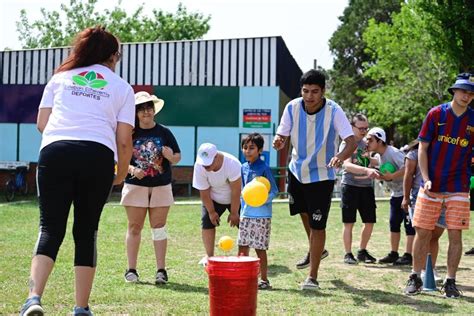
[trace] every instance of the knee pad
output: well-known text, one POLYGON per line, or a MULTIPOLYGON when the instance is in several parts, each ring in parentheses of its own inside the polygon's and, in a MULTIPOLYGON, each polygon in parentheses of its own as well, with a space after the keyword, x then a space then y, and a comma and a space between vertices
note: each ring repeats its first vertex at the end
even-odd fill
POLYGON ((152 228, 152 240, 156 241, 163 240, 167 239, 168 236, 167 235, 166 225, 160 228, 152 228))

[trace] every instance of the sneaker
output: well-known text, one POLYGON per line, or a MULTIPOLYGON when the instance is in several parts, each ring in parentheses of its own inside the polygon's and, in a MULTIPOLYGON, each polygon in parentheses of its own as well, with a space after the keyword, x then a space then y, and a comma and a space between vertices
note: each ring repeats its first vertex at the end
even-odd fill
POLYGON ((445 293, 443 294, 447 297, 445 298, 458 298, 460 297, 462 293, 461 291, 457 289, 455 282, 455 279, 446 279, 440 291, 445 293))
POLYGON ((159 269, 156 274, 155 284, 158 285, 162 284, 166 284, 168 281, 167 271, 164 269, 159 269))
POLYGON ((412 255, 408 253, 404 253, 404 255, 398 258, 398 259, 392 264, 396 266, 407 265, 412 265, 412 255))
POLYGON ((298 269, 302 269, 307 268, 310 264, 310 253, 308 252, 301 260, 296 263, 296 268, 298 269))
POLYGON ((134 283, 139 281, 139 276, 136 270, 137 269, 127 269, 124 276, 125 281, 130 283, 134 283))
POLYGON ((93 314, 88 306, 86 308, 75 306, 73 310, 73 316, 93 316, 93 314))
MULTIPOLYGON (((296 268, 299 269, 303 269, 309 267, 310 263, 310 253, 308 252, 301 260, 296 263, 296 268)), ((325 249, 324 249, 321 255, 321 260, 325 259, 326 258, 329 256, 329 252, 325 249)))
POLYGON ((321 260, 322 260, 328 257, 329 256, 329 252, 325 249, 324 249, 321 255, 321 260))
POLYGON ((267 280, 260 280, 258 284, 258 289, 263 290, 268 290, 272 289, 272 287, 269 281, 267 280))
POLYGON ((202 267, 206 267, 208 263, 208 256, 204 256, 198 263, 198 264, 204 266, 202 267))
POLYGON ((399 257, 399 256, 398 252, 391 251, 388 255, 380 259, 379 260, 378 262, 382 264, 388 264, 392 263, 393 264, 399 257))
POLYGON ((319 285, 318 281, 310 277, 307 277, 303 283, 301 285, 301 290, 317 290, 319 289, 319 285))
POLYGON ((41 305, 40 296, 33 296, 29 298, 28 298, 22 307, 21 311, 20 312, 20 316, 27 316, 25 315, 32 316, 42 316, 44 315, 44 311, 41 305))
POLYGON ((474 256, 474 247, 469 250, 465 252, 465 255, 468 256, 474 256))
POLYGON ((405 294, 408 295, 414 295, 420 293, 422 289, 423 283, 422 279, 416 274, 411 274, 407 282, 405 290, 405 294))
POLYGON ((346 253, 344 257, 344 263, 347 264, 354 265, 358 263, 356 259, 354 257, 352 253, 346 253))
POLYGON ((371 255, 370 255, 366 249, 360 249, 357 254, 357 259, 359 262, 370 263, 374 263, 378 260, 371 255))

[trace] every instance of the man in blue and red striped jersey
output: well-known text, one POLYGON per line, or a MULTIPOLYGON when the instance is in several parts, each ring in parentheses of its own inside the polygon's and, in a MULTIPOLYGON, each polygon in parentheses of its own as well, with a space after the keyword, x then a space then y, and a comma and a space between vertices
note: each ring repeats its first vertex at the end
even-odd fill
POLYGON ((291 136, 292 156, 289 166, 288 190, 290 203, 290 215, 305 213, 308 221, 311 229, 309 238, 310 250, 310 270, 309 275, 300 287, 304 290, 314 290, 320 288, 317 279, 319 266, 325 243, 325 231, 336 175, 335 167, 341 167, 345 159, 349 158, 356 148, 355 138, 350 124, 343 110, 337 103, 324 97, 325 87, 325 77, 322 72, 315 70, 310 70, 301 77, 300 81, 302 97, 290 101, 285 107, 277 133, 273 141, 273 146, 277 151, 283 148, 288 136, 291 136), (339 136, 346 142, 346 146, 341 152, 337 153, 339 136))
POLYGON ((419 165, 423 180, 422 186, 418 194, 413 222, 416 232, 413 248, 413 268, 405 290, 405 294, 416 294, 421 290, 423 283, 419 276, 422 268, 421 264, 426 253, 425 249, 429 241, 436 222, 442 209, 445 208, 449 242, 446 279, 442 288, 446 297, 453 298, 459 297, 460 293, 455 284, 455 278, 462 252, 462 230, 469 229, 469 209, 470 167, 474 137, 474 111, 468 106, 474 98, 474 74, 464 73, 457 76, 455 84, 447 90, 453 95, 452 101, 433 108, 428 112, 419 134, 419 165))

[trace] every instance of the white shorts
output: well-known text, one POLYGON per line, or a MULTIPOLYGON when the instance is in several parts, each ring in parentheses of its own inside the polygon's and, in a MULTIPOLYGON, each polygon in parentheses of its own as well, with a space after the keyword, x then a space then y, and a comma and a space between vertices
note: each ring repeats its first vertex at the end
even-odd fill
POLYGON ((149 187, 141 186, 130 184, 125 183, 122 190, 122 194, 120 204, 124 206, 142 207, 146 208, 165 207, 172 205, 174 201, 171 184, 163 186, 149 187))

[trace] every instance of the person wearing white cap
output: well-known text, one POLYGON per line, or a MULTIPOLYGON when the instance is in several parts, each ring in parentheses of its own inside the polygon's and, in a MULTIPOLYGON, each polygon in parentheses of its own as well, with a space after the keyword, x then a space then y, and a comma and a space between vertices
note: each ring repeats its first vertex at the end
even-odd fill
POLYGON ((390 189, 391 193, 390 204, 390 218, 389 222, 390 230, 390 239, 391 251, 384 257, 379 259, 379 263, 385 264, 402 265, 410 265, 412 262, 412 248, 415 232, 412 226, 407 212, 401 206, 403 199, 403 179, 405 171, 404 160, 405 156, 403 152, 393 146, 387 144, 386 135, 385 131, 379 127, 374 127, 368 131, 366 138, 367 144, 367 149, 371 152, 380 154, 380 174, 376 179, 383 180, 390 189), (400 257, 398 252, 400 241, 400 228, 403 221, 406 235, 406 247, 404 255, 400 257))
POLYGON ((128 266, 124 276, 126 282, 139 282, 139 275, 137 271, 137 262, 142 230, 148 212, 151 229, 151 235, 154 246, 156 266, 155 284, 159 285, 168 283, 168 274, 166 270, 167 235, 166 222, 170 207, 174 202, 171 183, 172 179, 171 165, 177 164, 181 158, 181 152, 175 137, 169 129, 161 124, 155 122, 155 117, 164 105, 164 101, 145 91, 135 93, 136 112, 135 117, 136 123, 133 135, 133 154, 128 169, 128 174, 122 192, 121 204, 125 207, 128 220, 126 239, 127 256, 128 266))
POLYGON ((239 215, 240 205, 241 183, 241 164, 239 160, 226 152, 218 151, 216 145, 209 143, 202 143, 199 148, 194 166, 193 179, 193 187, 199 190, 202 203, 202 237, 206 253, 206 257, 201 260, 200 264, 207 265, 207 258, 214 255, 215 236, 216 232, 215 227, 220 225, 220 216, 228 209, 230 213, 227 220, 231 227, 237 227, 240 219, 239 215))
POLYGON ((432 108, 428 113, 424 121, 418 136, 419 144, 418 160, 423 181, 419 191, 415 207, 416 211, 413 220, 413 224, 416 230, 416 235, 413 248, 413 266, 405 290, 405 294, 410 295, 419 293, 423 287, 423 282, 420 278, 421 274, 423 258, 426 254, 426 248, 431 238, 433 230, 441 212, 445 210, 449 244, 447 258, 447 274, 442 290, 447 298, 457 298, 461 296, 456 284, 456 274, 462 253, 462 231, 469 229, 470 217, 469 191, 470 187, 470 168, 472 152, 474 144, 473 130, 474 126, 474 111, 469 107, 474 99, 474 74, 464 73, 458 75, 455 82, 447 91, 454 96, 451 101, 432 108))

